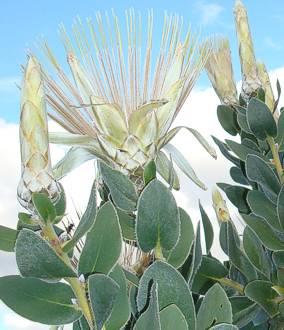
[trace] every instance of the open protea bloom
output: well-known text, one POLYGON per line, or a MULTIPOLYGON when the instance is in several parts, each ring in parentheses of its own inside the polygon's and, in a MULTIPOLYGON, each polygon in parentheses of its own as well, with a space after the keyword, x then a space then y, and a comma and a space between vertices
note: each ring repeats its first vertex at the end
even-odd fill
MULTIPOLYGON (((67 60, 73 80, 62 69, 49 47, 45 44, 44 49, 57 74, 56 80, 44 70, 44 77, 50 116, 68 132, 50 134, 50 142, 73 146, 62 161, 54 169, 57 178, 64 176, 66 172, 86 160, 96 157, 103 160, 132 177, 140 177, 145 164, 150 160, 159 157, 165 166, 165 155, 158 152, 177 134, 181 127, 168 131, 183 105, 207 59, 212 46, 208 42, 200 46, 190 30, 186 31, 183 40, 182 17, 166 15, 159 50, 153 44, 153 15, 150 11, 148 15, 147 33, 141 17, 130 10, 126 15, 126 29, 121 28, 117 16, 112 12, 112 19, 106 14, 105 18, 97 14, 95 23, 90 20, 86 21, 89 30, 85 31, 80 20, 76 20, 73 30, 74 44, 63 27, 61 33, 66 52, 67 60)), ((190 129, 193 134, 215 158, 215 153, 197 131, 190 129)), ((191 168, 189 176, 196 176, 191 168)), ((168 159, 167 167, 172 163, 168 159)))
POLYGON ((222 104, 230 105, 238 103, 238 99, 237 90, 234 78, 231 57, 231 53, 228 39, 224 39, 220 38, 217 42, 206 63, 205 67, 209 78, 215 91, 219 98, 222 104))
POLYGON ((34 57, 30 57, 27 65, 25 69, 22 85, 20 131, 20 138, 22 173, 20 182, 18 186, 18 198, 23 207, 28 209, 32 208, 31 199, 32 193, 37 192, 46 192, 52 200, 56 199, 59 195, 60 188, 54 179, 51 166, 49 151, 48 133, 46 107, 44 96, 44 91, 42 82, 40 65, 34 57))

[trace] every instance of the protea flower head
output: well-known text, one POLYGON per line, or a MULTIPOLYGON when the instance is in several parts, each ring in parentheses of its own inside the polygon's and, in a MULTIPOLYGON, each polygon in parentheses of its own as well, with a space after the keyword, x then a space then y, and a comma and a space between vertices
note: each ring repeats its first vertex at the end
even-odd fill
POLYGON ((50 159, 48 137, 47 116, 45 103, 43 86, 40 66, 35 57, 29 57, 27 65, 25 69, 21 92, 21 107, 20 130, 20 143, 21 155, 22 173, 20 182, 18 186, 18 198, 23 207, 28 209, 32 209, 31 200, 32 193, 37 192, 46 192, 50 198, 55 199, 58 197, 58 193, 60 189, 53 177, 50 159))
MULTIPOLYGON (((87 20, 87 31, 80 20, 76 21, 73 28, 73 37, 69 37, 65 29, 60 29, 66 52, 67 60, 73 79, 62 69, 48 45, 44 44, 45 51, 58 76, 54 79, 44 70, 44 77, 50 116, 68 132, 50 134, 50 142, 73 146, 64 158, 54 169, 57 177, 61 177, 74 166, 69 163, 74 161, 75 166, 84 161, 96 157, 131 176, 139 177, 146 163, 159 155, 159 151, 174 137, 181 127, 168 131, 183 105, 208 57, 211 47, 210 42, 200 46, 189 29, 182 40, 182 18, 166 14, 159 48, 153 43, 153 12, 148 12, 148 23, 145 28, 142 17, 131 10, 126 13, 126 28, 122 28, 116 15, 112 12, 112 18, 98 14, 95 21, 87 20)), ((190 130, 214 157, 215 153, 197 131, 190 130)))
POLYGON ((236 29, 237 33, 239 49, 239 53, 241 64, 242 76, 242 95, 245 100, 247 100, 256 93, 259 88, 261 87, 261 83, 258 76, 257 67, 252 38, 249 25, 247 11, 241 0, 236 0, 234 12, 235 16, 236 29))
POLYGON ((234 78, 231 57, 231 53, 228 39, 220 39, 215 43, 216 45, 213 50, 210 54, 206 63, 205 67, 209 78, 215 91, 219 98, 222 104, 228 105, 237 104, 238 102, 238 98, 236 86, 234 78))

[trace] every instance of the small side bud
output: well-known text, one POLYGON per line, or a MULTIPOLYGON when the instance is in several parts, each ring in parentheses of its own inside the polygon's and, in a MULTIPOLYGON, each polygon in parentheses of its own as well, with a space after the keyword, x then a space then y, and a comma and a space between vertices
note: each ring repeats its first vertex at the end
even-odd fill
POLYGON ((233 70, 231 58, 231 53, 228 39, 219 39, 215 47, 210 54, 206 63, 205 68, 212 85, 222 104, 229 105, 236 104, 238 103, 238 99, 236 86, 233 74, 233 70))
POLYGON ((21 178, 17 192, 19 201, 21 205, 29 210, 33 210, 31 197, 33 192, 46 192, 51 200, 57 200, 61 189, 53 177, 49 151, 48 130, 46 109, 43 86, 41 76, 41 68, 35 57, 30 56, 24 72, 21 94, 21 106, 20 127, 19 131, 20 139, 21 163, 21 178))
POLYGON ((257 90, 261 87, 261 83, 258 76, 257 67, 252 38, 249 25, 247 11, 241 0, 236 0, 235 7, 234 11, 235 17, 236 30, 238 39, 240 62, 241 62, 242 78, 242 94, 243 98, 247 101, 256 94, 257 90))
POLYGON ((227 207, 226 202, 223 198, 221 194, 218 189, 213 189, 212 195, 213 207, 215 211, 217 218, 219 222, 227 222, 231 220, 228 208, 227 207))

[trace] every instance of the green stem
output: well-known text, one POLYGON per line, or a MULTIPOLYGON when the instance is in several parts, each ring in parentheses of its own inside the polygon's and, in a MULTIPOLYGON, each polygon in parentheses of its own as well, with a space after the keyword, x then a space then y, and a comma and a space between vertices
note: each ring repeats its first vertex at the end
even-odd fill
POLYGON ((237 291, 238 292, 242 295, 244 295, 244 287, 240 284, 230 279, 226 278, 219 278, 209 277, 212 279, 219 282, 220 283, 225 286, 230 287, 237 291))
POLYGON ((272 154, 276 170, 281 183, 284 183, 283 172, 283 168, 281 163, 280 160, 277 146, 276 145, 273 137, 268 137, 267 139, 267 143, 269 144, 272 154))
MULTIPOLYGON (((94 329, 95 320, 92 315, 88 300, 86 296, 85 289, 82 285, 78 278, 64 278, 70 285, 77 299, 78 304, 90 327, 90 329, 94 329)), ((73 267, 69 258, 67 254, 63 252, 59 239, 54 230, 53 226, 49 222, 49 224, 43 226, 42 230, 44 235, 49 241, 54 250, 63 261, 67 265, 71 268, 73 267)))

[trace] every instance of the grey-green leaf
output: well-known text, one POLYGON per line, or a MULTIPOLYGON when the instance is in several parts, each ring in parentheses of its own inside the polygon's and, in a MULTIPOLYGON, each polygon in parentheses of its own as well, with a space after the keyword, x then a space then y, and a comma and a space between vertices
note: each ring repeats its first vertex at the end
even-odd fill
POLYGON ((271 264, 265 252, 264 251, 262 244, 258 237, 254 232, 249 226, 246 226, 246 227, 243 233, 243 246, 246 253, 252 264, 263 274, 269 279, 270 276, 271 264))
POLYGON ((211 326, 220 323, 232 323, 232 312, 231 305, 227 296, 223 288, 217 283, 209 289, 204 298, 198 311, 197 318, 197 330, 207 330, 211 326))
POLYGON ((259 184, 263 189, 266 195, 272 202, 276 204, 277 199, 280 189, 280 183, 278 177, 268 164, 263 160, 259 157, 255 155, 248 155, 246 162, 246 172, 249 179, 259 184))
POLYGON ((132 211, 135 209, 138 196, 134 185, 127 176, 123 174, 119 171, 113 169, 104 163, 100 161, 100 171, 104 181, 110 190, 111 196, 116 206, 124 210, 128 211, 132 211))
POLYGON ((149 305, 146 310, 146 311, 141 314, 136 323, 134 327, 134 330, 144 330, 146 329, 161 330, 161 327, 159 313, 159 309, 158 294, 157 289, 158 285, 154 282, 152 286, 150 292, 149 305))
POLYGON ((127 322, 130 316, 130 305, 128 299, 128 289, 126 281, 126 278, 122 269, 118 264, 114 269, 108 276, 113 279, 119 286, 119 291, 118 289, 117 297, 110 316, 105 324, 106 330, 114 330, 121 329, 127 322))
POLYGON ((124 211, 118 208, 116 209, 119 220, 120 228, 121 226, 122 235, 124 239, 132 241, 136 240, 135 225, 136 220, 135 219, 132 215, 130 215, 124 211))
POLYGON ((163 251, 163 254, 169 264, 170 264, 176 268, 178 268, 183 265, 189 254, 194 240, 194 229, 190 218, 188 214, 181 208, 179 208, 180 220, 180 236, 177 245, 170 251, 163 251))
POLYGON ((22 276, 27 277, 33 277, 45 279, 55 279, 67 277, 76 277, 76 273, 68 266, 63 261, 55 252, 49 244, 33 231, 27 229, 23 229, 19 234, 17 239, 15 248, 17 264, 20 272, 22 276))
POLYGON ((235 267, 250 281, 256 279, 257 277, 256 271, 252 264, 248 258, 238 245, 238 243, 235 238, 233 225, 230 223, 228 223, 228 253, 230 260, 235 267))
POLYGON ((265 159, 265 157, 258 151, 248 146, 243 142, 244 143, 240 144, 232 140, 225 140, 230 149, 243 161, 245 161, 247 156, 250 154, 256 155, 263 159, 265 159))
POLYGON ((180 225, 179 214, 176 202, 170 190, 159 181, 155 179, 148 184, 142 192, 139 198, 137 208, 136 233, 139 247, 145 252, 147 252, 153 249, 159 244, 159 246, 166 250, 172 250, 177 243, 180 231, 180 225))
POLYGON ((188 330, 188 326, 186 320, 184 316, 180 310, 176 305, 173 304, 166 307, 162 310, 161 309, 160 315, 161 329, 164 330, 173 330, 171 329, 180 330, 188 330))
POLYGON ((106 322, 110 316, 113 310, 115 302, 117 298, 119 289, 119 285, 112 279, 110 277, 103 274, 93 274, 88 279, 88 286, 90 299, 92 310, 95 316, 96 326, 97 326, 97 330, 101 330, 106 322))
POLYGON ((32 201, 35 208, 38 214, 42 220, 46 223, 50 222, 51 224, 56 218, 56 210, 54 206, 48 197, 45 193, 33 193, 32 196, 32 201))
POLYGON ((211 286, 215 283, 216 279, 222 278, 227 276, 228 274, 228 270, 221 262, 214 258, 212 257, 204 256, 203 255, 201 264, 197 272, 195 277, 191 288, 194 293, 200 294, 204 295, 211 286))
POLYGON ((6 227, 0 225, 0 250, 8 252, 13 252, 14 250, 15 245, 18 232, 16 230, 6 227))
POLYGON ((0 296, 2 301, 15 312, 23 317, 35 322, 51 325, 66 324, 74 322, 83 315, 76 305, 72 304, 72 299, 76 299, 71 287, 63 283, 49 283, 33 278, 23 278, 19 276, 13 275, 0 278, 0 296))
POLYGON ((217 113, 218 119, 224 130, 230 134, 234 136, 237 135, 237 134, 239 130, 237 121, 237 117, 236 113, 233 109, 232 107, 224 105, 219 105, 217 108, 217 113))
POLYGON ((111 202, 107 202, 101 207, 97 213, 95 223, 87 235, 85 244, 80 256, 78 269, 80 274, 88 274, 96 272, 107 274, 116 264, 120 256, 122 245, 122 237, 117 214, 115 209, 111 202))
POLYGON ((144 169, 143 176, 145 186, 146 185, 152 180, 156 178, 156 165, 154 160, 150 160, 146 165, 144 169))
POLYGON ((263 219, 259 217, 252 214, 250 215, 242 215, 242 216, 244 220, 257 235, 258 237, 261 241, 264 246, 273 251, 282 250, 284 250, 284 241, 280 239, 280 238, 275 231, 273 231, 272 227, 268 225, 268 223, 263 219))
POLYGON ((262 307, 270 316, 271 317, 275 316, 278 312, 278 302, 274 300, 278 295, 275 290, 272 289, 273 284, 267 281, 260 280, 256 280, 251 282, 245 287, 245 295, 253 301, 254 301, 262 307))
POLYGON ((207 254, 209 254, 213 243, 214 236, 213 227, 209 218, 199 200, 199 207, 202 221, 204 233, 205 237, 206 249, 207 254))
POLYGON ((156 261, 146 270, 140 280, 137 297, 137 305, 140 312, 146 306, 147 302, 149 284, 152 280, 158 284, 158 292, 159 308, 160 310, 169 305, 174 304, 178 307, 185 317, 188 325, 189 330, 195 330, 195 311, 191 293, 187 284, 179 272, 167 263, 160 261, 156 261))
POLYGON ((191 265, 190 266, 189 273, 187 277, 188 282, 190 287, 192 286, 192 283, 199 268, 201 264, 202 260, 202 253, 201 240, 200 227, 200 223, 199 221, 197 228, 196 236, 195 241, 193 248, 191 265))
POLYGON ((256 98, 252 98, 248 104, 247 113, 247 119, 250 129, 257 138, 261 140, 265 140, 268 136, 273 137, 277 137, 277 127, 273 115, 268 107, 265 103, 260 100, 256 98))
POLYGON ((268 199, 264 193, 258 190, 254 190, 249 192, 247 196, 247 200, 252 212, 256 215, 261 217, 265 219, 271 226, 277 230, 281 230, 281 227, 278 218, 275 205, 268 199))
POLYGON ((279 223, 281 228, 284 229, 284 187, 283 185, 279 193, 277 200, 277 214, 279 223))

